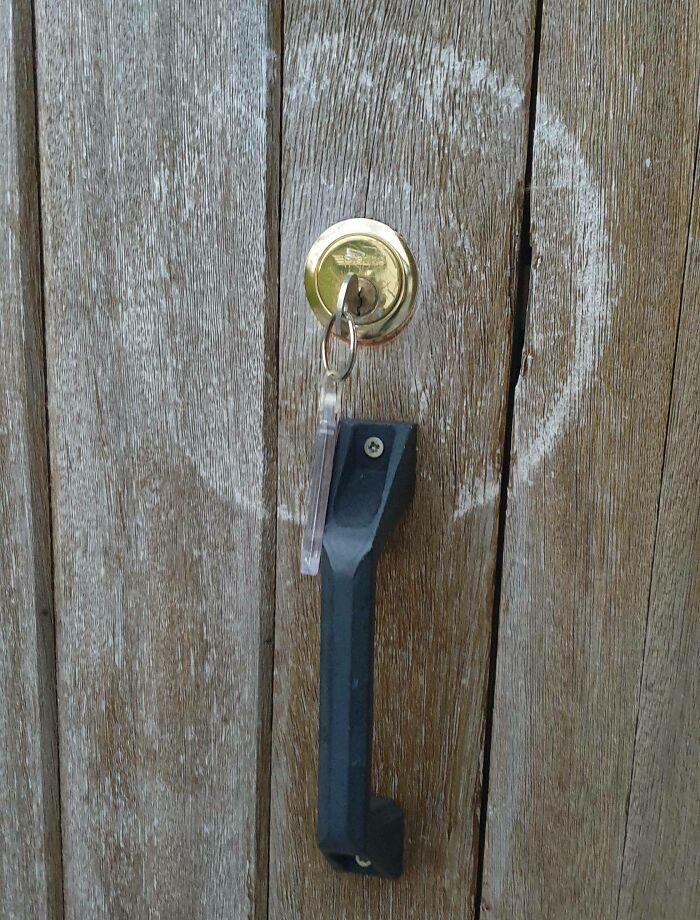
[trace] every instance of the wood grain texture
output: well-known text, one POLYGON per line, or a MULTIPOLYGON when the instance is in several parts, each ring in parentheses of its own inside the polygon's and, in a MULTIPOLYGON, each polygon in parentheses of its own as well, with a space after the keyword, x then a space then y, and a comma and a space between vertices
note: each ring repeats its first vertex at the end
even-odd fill
POLYGON ((61 914, 61 878, 53 616, 45 413, 45 396, 41 294, 40 243, 31 7, 20 0, 0 0, 0 241, 0 502, 0 861, 0 915, 9 918, 59 918, 61 914))
POLYGON ((637 722, 618 918, 651 917, 672 920, 697 917, 700 912, 700 657, 700 367, 698 344, 700 340, 700 179, 696 147, 694 202, 688 238, 672 397, 664 463, 637 722))
POLYGON ((590 4, 545 3, 532 178, 533 264, 525 353, 516 393, 512 464, 508 499, 485 868, 484 913, 499 918, 696 917, 698 790, 697 719, 692 700, 697 694, 697 454, 697 407, 689 381, 693 328, 697 326, 697 287, 688 273, 663 487, 662 472, 697 142, 700 59, 700 8, 697 3, 643 4, 597 1, 590 4), (672 570, 664 561, 677 553, 672 570))
POLYGON ((284 33, 278 551, 273 738, 270 918, 468 917, 473 914, 483 735, 497 533, 498 498, 522 195, 534 11, 530 3, 316 3, 286 0, 284 33), (393 343, 361 353, 344 405, 356 417, 412 420, 419 423, 417 490, 413 506, 383 555, 377 585, 373 791, 397 797, 406 811, 405 875, 392 884, 333 873, 315 845, 319 634, 318 583, 298 575, 300 530, 320 371, 318 352, 321 330, 304 302, 302 267, 311 242, 330 224, 352 216, 370 216, 397 227, 414 251, 420 274, 420 299, 414 321, 393 343))
POLYGON ((274 533, 277 273, 278 25, 266 2, 101 4, 40 0, 37 6, 38 63, 54 538, 66 912, 67 917, 254 917, 265 910, 271 618, 274 583, 274 533))

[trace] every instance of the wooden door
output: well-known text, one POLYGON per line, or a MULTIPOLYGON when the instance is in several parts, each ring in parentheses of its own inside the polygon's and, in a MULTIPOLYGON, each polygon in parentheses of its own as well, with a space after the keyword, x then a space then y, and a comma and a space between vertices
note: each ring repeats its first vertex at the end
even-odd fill
POLYGON ((700 623, 699 328, 700 318, 700 5, 696 2, 373 2, 107 3, 0 0, 3 240, 0 388, 0 568, 2 572, 0 916, 36 918, 590 918, 695 918, 700 916, 700 623), (421 283, 415 319, 393 342, 361 352, 344 400, 348 414, 418 423, 416 498, 383 555, 377 580, 373 785, 406 810, 405 873, 395 882, 333 872, 315 844, 319 633, 319 584, 298 572, 299 543, 319 377, 320 327, 305 302, 301 269, 312 242, 329 224, 352 216, 376 218, 400 230, 415 254, 421 283))

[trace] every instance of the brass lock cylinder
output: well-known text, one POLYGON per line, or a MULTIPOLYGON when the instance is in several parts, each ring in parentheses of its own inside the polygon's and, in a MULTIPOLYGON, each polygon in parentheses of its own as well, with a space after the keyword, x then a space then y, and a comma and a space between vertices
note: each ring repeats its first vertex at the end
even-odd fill
POLYGON ((397 335, 411 319, 414 310, 417 285, 417 270, 414 258, 405 240, 393 229, 378 221, 365 218, 354 218, 337 223, 326 230, 314 243, 306 260, 304 280, 307 299, 320 324, 327 326, 334 314, 339 291, 344 278, 351 273, 358 275, 358 295, 355 303, 350 304, 359 344, 372 345, 383 343, 397 335))

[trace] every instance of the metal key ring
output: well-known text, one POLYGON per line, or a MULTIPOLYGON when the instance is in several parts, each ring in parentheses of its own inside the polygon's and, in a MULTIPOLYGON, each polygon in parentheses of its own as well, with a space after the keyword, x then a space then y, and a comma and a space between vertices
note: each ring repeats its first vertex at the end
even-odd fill
POLYGON ((330 319, 326 327, 321 346, 321 356, 324 369, 327 375, 332 379, 338 381, 344 381, 352 371, 356 359, 357 345, 357 337, 355 321, 349 312, 343 310, 343 315, 348 324, 349 332, 349 355, 343 371, 331 368, 329 351, 331 338, 336 320, 335 313, 330 319))

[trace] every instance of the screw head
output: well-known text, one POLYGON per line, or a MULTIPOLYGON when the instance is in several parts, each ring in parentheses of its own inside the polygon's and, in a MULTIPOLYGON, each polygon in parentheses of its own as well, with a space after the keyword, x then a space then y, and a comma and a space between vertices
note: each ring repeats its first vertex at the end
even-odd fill
POLYGON ((379 458, 382 454, 384 450, 384 443, 378 436, 371 436, 364 442, 364 450, 367 456, 373 459, 379 458))

